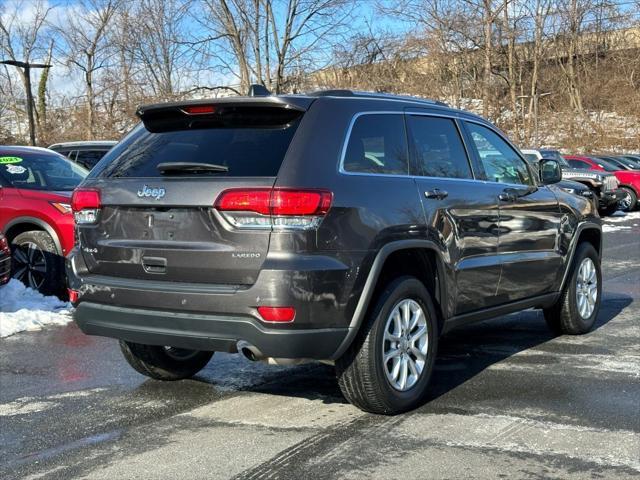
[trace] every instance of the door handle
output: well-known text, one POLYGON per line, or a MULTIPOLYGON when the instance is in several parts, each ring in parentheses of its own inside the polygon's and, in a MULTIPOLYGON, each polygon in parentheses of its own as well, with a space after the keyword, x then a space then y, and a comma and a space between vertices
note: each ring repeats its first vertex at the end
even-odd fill
POLYGON ((424 192, 425 198, 430 199, 436 199, 441 200, 447 197, 449 193, 445 191, 437 188, 432 189, 434 190, 426 191, 424 192))

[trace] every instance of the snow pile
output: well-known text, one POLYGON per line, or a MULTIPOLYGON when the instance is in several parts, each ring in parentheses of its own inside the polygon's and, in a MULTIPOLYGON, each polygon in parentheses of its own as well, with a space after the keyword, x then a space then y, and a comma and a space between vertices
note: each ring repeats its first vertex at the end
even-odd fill
POLYGON ((9 336, 25 330, 38 330, 47 325, 65 325, 71 321, 71 305, 52 296, 47 297, 34 290, 27 288, 19 281, 13 279, 5 286, 0 288, 0 338, 9 336))
POLYGON ((631 220, 640 220, 640 211, 630 212, 625 213, 619 210, 613 214, 605 219, 606 222, 625 222, 631 220))
POLYGON ((606 224, 602 226, 602 231, 606 233, 609 232, 616 232, 626 230, 628 230, 632 228, 631 226, 615 225, 610 225, 606 224))
POLYGON ((610 216, 605 218, 605 223, 602 228, 603 232, 613 232, 627 230, 640 226, 640 211, 628 212, 617 211, 610 216), (630 225, 619 225, 620 222, 635 221, 630 225))

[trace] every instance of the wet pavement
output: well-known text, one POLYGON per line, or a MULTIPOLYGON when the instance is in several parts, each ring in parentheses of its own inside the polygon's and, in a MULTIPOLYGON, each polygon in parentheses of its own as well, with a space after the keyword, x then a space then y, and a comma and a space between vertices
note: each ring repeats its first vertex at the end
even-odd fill
POLYGON ((588 335, 553 337, 546 328, 540 312, 529 311, 459 329, 443 338, 428 400, 416 411, 392 418, 365 414, 347 404, 339 393, 332 367, 316 364, 285 368, 252 363, 236 355, 218 354, 195 379, 170 383, 155 382, 134 372, 123 359, 115 340, 84 336, 74 325, 24 333, 0 340, 0 478, 57 479, 83 478, 126 479, 276 478, 289 479, 359 478, 410 479, 508 478, 619 479, 640 477, 640 219, 611 223, 625 228, 605 233, 604 299, 596 329, 588 335))

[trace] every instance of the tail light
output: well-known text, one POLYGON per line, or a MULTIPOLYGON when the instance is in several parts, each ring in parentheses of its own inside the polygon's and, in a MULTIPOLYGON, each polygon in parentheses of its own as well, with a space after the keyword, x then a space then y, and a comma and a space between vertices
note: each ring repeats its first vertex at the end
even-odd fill
POLYGON ((69 302, 75 305, 77 304, 79 299, 80 295, 79 291, 68 289, 69 302))
POLYGON ((7 238, 6 237, 2 237, 1 239, 0 237, 0 252, 2 252, 8 255, 12 255, 11 254, 7 238))
POLYGON ((332 193, 326 190, 288 189, 278 188, 271 189, 264 188, 256 189, 233 189, 222 192, 214 204, 215 208, 224 216, 227 221, 237 228, 270 229, 309 229, 316 228, 329 210, 332 202, 332 193))
POLYGON ((95 224, 97 221, 101 206, 101 199, 100 192, 95 189, 87 189, 79 188, 73 191, 71 202, 71 208, 74 214, 76 224, 81 225, 95 224))
POLYGON ((296 312, 294 307, 272 307, 262 306, 256 308, 261 318, 267 322, 282 323, 286 323, 293 322, 295 317, 296 312))

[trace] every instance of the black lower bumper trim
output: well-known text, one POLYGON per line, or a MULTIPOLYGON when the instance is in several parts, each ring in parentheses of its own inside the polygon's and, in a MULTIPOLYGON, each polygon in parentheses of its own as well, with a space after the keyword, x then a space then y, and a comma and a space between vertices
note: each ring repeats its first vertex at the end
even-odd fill
POLYGON ((253 345, 267 357, 281 358, 331 359, 347 333, 348 328, 309 329, 305 330, 285 329, 270 329, 258 324, 251 318, 206 315, 137 309, 86 302, 81 302, 74 313, 74 320, 85 334, 104 336, 132 342, 153 345, 163 345, 200 350, 235 352, 237 342, 242 340, 253 345))

